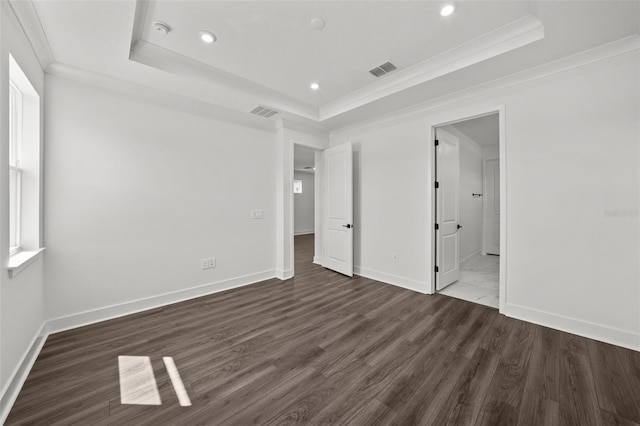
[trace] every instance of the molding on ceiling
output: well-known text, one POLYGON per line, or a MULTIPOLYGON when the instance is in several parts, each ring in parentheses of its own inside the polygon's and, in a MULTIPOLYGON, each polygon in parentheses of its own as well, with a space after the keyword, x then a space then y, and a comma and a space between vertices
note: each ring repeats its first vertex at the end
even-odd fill
POLYGON ((320 121, 326 120, 398 92, 456 71, 526 45, 544 38, 544 28, 542 22, 533 16, 528 15, 506 25, 433 57, 405 69, 399 70, 388 76, 365 87, 336 100, 320 106, 320 121))
POLYGON ((136 62, 183 77, 190 77, 216 84, 223 84, 257 97, 257 104, 266 105, 274 109, 287 112, 314 121, 318 121, 318 109, 314 106, 305 103, 259 84, 220 69, 190 58, 142 39, 149 4, 148 0, 137 0, 133 19, 132 34, 129 56, 130 60, 136 62))
POLYGON ((478 85, 470 88, 398 110, 391 113, 362 121, 330 132, 330 138, 356 136, 365 132, 386 127, 433 113, 439 109, 462 102, 476 99, 480 102, 490 97, 500 96, 499 91, 509 90, 515 87, 598 62, 629 53, 640 50, 640 35, 636 34, 565 57, 539 66, 478 85))
POLYGON ((279 111, 286 111, 317 122, 318 118, 317 108, 287 97, 278 92, 195 60, 143 40, 139 40, 134 44, 129 56, 130 60, 185 78, 194 78, 219 85, 229 86, 258 98, 256 104, 265 105, 279 111))
POLYGON ((142 100, 150 101, 155 105, 206 118, 230 123, 276 134, 274 121, 266 119, 197 99, 151 87, 115 78, 59 63, 53 63, 46 69, 48 74, 122 93, 132 95, 142 100))
POLYGON ((133 22, 129 59, 148 66, 178 75, 196 78, 215 84, 223 84, 261 98, 260 104, 264 104, 275 109, 315 121, 323 121, 398 92, 518 48, 544 38, 544 28, 540 20, 532 15, 528 15, 456 47, 403 70, 399 70, 388 76, 329 103, 316 107, 254 82, 167 49, 142 39, 147 16, 148 0, 137 0, 133 22))
POLYGON ((9 0, 1 3, 9 5, 10 12, 13 13, 21 27, 27 38, 43 70, 46 70, 55 60, 47 37, 39 17, 32 0, 9 0))
POLYGON ((256 102, 280 111, 285 111, 311 120, 318 121, 318 113, 316 108, 287 97, 278 92, 203 63, 178 54, 146 41, 141 40, 134 44, 128 59, 182 77, 191 77, 221 85, 226 85, 264 100, 256 102))
POLYGON ((323 139, 327 139, 328 143, 329 132, 318 129, 313 128, 299 122, 285 118, 281 118, 276 121, 276 128, 280 130, 280 128, 294 131, 306 134, 306 135, 314 137, 323 139))

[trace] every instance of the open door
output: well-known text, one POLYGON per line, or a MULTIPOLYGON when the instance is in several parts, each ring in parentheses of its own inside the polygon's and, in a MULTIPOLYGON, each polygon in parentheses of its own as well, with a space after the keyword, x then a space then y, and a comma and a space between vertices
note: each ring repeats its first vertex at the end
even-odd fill
POLYGON ((326 218, 324 226, 325 252, 323 266, 348 276, 353 276, 353 172, 352 149, 351 142, 324 150, 324 160, 326 175, 326 218))
POLYGON ((459 182, 460 176, 459 149, 459 139, 444 130, 437 129, 436 162, 436 237, 437 241, 436 254, 436 290, 441 290, 459 278, 459 240, 458 236, 459 222, 459 182))

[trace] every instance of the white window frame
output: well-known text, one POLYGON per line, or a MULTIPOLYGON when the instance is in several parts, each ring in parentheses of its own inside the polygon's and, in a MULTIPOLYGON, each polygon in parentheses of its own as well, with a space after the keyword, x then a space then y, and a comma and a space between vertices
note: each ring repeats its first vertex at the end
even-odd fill
POLYGON ((9 166, 10 172, 17 173, 17 185, 15 197, 16 202, 15 206, 10 204, 9 208, 12 209, 15 216, 15 229, 10 229, 10 233, 14 236, 15 245, 9 248, 10 255, 18 254, 22 249, 21 241, 22 205, 22 182, 23 170, 21 165, 22 155, 23 112, 23 94, 13 81, 9 79, 10 105, 10 114, 9 166))
POLYGON ((11 236, 8 241, 4 241, 9 250, 9 258, 6 266, 10 279, 36 261, 44 250, 42 243, 42 167, 42 107, 40 95, 13 56, 9 52, 9 102, 11 110, 8 114, 11 116, 9 144, 9 158, 5 159, 9 173, 8 185, 14 184, 7 193, 10 197, 15 196, 13 201, 7 199, 13 220, 9 219, 11 236))

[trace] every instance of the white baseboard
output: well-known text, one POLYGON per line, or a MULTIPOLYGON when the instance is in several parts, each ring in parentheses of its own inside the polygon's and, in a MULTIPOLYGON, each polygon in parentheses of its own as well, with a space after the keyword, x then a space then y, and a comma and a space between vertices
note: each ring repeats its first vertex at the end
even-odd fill
POLYGON ((550 313, 507 303, 500 312, 506 316, 577 335, 637 351, 640 351, 640 335, 632 332, 609 327, 564 316, 550 313))
POLYGON ((16 368, 9 381, 0 395, 0 424, 4 423, 19 393, 49 334, 55 333, 124 316, 223 291, 252 284, 275 277, 275 271, 270 270, 212 283, 160 295, 119 304, 45 321, 20 363, 16 368))
POLYGON ((287 270, 276 270, 275 277, 281 280, 286 280, 291 278, 295 275, 293 269, 289 269, 287 270))
POLYGON ((358 266, 354 266, 354 273, 363 277, 372 279, 389 284, 424 294, 429 294, 428 290, 429 284, 422 282, 398 276, 369 269, 358 266))
POLYGON ((297 231, 294 232, 294 236, 305 235, 314 234, 316 230, 312 229, 311 230, 307 230, 297 231))
POLYGON ((465 262, 470 259, 474 256, 482 252, 479 250, 459 261, 460 266, 461 265, 465 262))
POLYGON ((313 261, 313 263, 322 266, 323 264, 323 260, 322 258, 318 256, 314 256, 313 261))
POLYGON ((46 322, 43 322, 38 332, 34 337, 31 344, 21 358, 21 362, 17 365, 4 388, 0 394, 0 424, 4 424, 27 378, 29 373, 39 354, 47 338, 46 331, 46 322))
POLYGON ((75 328, 135 313, 168 305, 203 296, 251 284, 276 277, 275 272, 270 270, 212 283, 155 296, 123 303, 67 316, 54 319, 47 321, 47 333, 53 333, 75 328))

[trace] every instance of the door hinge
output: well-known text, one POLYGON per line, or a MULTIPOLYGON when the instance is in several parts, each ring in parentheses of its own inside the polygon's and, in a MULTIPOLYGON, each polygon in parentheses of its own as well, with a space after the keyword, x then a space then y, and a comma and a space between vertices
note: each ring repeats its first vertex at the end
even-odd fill
POLYGON ((439 182, 437 181, 436 180, 434 185, 437 190, 439 187, 439 182))
POLYGON ((439 270, 438 266, 435 266, 434 269, 436 273, 440 271, 439 270))
POLYGON ((439 147, 439 140, 437 139, 434 140, 436 148, 438 145, 439 147))
POLYGON ((439 224, 436 223, 434 227, 435 230, 439 230, 439 224))

